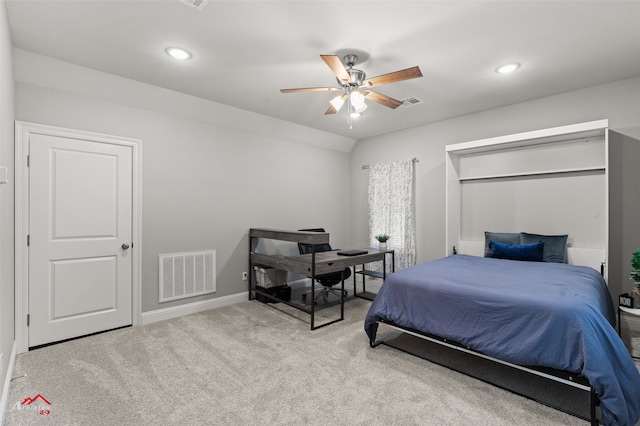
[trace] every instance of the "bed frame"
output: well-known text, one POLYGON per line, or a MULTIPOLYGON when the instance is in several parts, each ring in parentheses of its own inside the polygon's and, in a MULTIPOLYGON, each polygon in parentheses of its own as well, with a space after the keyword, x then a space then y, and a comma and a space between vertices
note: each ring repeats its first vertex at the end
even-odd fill
MULTIPOLYGON (((414 329, 407 328, 385 321, 377 321, 378 329, 375 338, 371 338, 369 343, 371 348, 375 348, 382 344, 397 349, 398 348, 390 344, 383 338, 378 338, 380 331, 386 328, 390 329, 390 333, 394 330, 398 332, 407 334, 429 342, 435 343, 450 349, 460 351, 499 364, 509 367, 568 386, 590 393, 590 418, 579 417, 590 422, 591 426, 599 426, 599 421, 597 415, 597 407, 599 404, 599 400, 594 389, 586 378, 582 376, 577 376, 573 373, 541 367, 527 366, 518 365, 483 354, 456 342, 436 335, 424 333, 414 329)), ((453 370, 471 377, 478 378, 461 370, 454 369, 453 370)), ((545 402, 529 397, 537 402, 547 405, 545 402)), ((514 392, 513 390, 503 386, 499 386, 509 391, 514 392)), ((421 358, 436 362, 424 357, 421 358)), ((497 384, 486 381, 492 385, 497 384)), ((568 413, 575 416, 575 413, 568 413)), ((448 365, 443 366, 450 368, 448 365)))

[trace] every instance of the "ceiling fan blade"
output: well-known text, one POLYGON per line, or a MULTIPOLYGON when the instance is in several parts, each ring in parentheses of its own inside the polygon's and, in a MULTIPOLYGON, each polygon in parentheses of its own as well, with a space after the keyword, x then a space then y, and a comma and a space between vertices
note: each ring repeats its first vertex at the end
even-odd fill
POLYGON ((311 87, 307 88, 298 88, 284 89, 280 89, 281 93, 288 93, 309 92, 320 92, 335 91, 342 90, 342 88, 328 87, 311 87))
POLYGON ((383 94, 371 90, 367 90, 369 91, 363 92, 365 98, 378 103, 387 107, 394 109, 402 105, 402 102, 383 94))
POLYGON ((409 68, 402 70, 378 76, 368 79, 363 82, 363 86, 371 87, 405 80, 422 77, 423 76, 419 67, 415 66, 416 67, 409 68))
POLYGON ((334 105, 329 105, 329 108, 325 111, 324 115, 327 115, 334 114, 338 111, 332 106, 334 105))
POLYGON ((350 83, 351 77, 342 63, 339 57, 335 55, 320 55, 320 56, 333 72, 340 81, 346 84, 350 83))

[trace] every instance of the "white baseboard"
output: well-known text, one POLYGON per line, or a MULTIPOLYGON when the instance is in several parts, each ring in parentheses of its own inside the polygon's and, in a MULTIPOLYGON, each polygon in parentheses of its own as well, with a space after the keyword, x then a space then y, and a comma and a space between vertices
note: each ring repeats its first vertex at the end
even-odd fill
POLYGON ((11 380, 13 376, 16 357, 17 355, 17 342, 14 340, 7 369, 5 372, 5 377, 4 384, 2 390, 2 395, 0 401, 0 409, 2 410, 0 414, 0 425, 4 425, 5 423, 11 384, 11 380))
POLYGON ((248 291, 236 294, 180 305, 170 307, 142 313, 141 317, 142 321, 141 325, 145 325, 182 316, 201 312, 234 304, 248 300, 248 291))

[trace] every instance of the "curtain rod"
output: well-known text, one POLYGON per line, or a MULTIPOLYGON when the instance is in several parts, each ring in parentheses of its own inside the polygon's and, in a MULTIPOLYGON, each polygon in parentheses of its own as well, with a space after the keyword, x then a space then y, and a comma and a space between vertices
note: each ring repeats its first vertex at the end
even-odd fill
MULTIPOLYGON (((364 164, 366 165, 362 165, 362 170, 369 169, 371 165, 369 164, 364 164)), ((419 162, 419 158, 418 160, 415 156, 413 159, 412 157, 412 160, 415 164, 415 162, 419 162)))

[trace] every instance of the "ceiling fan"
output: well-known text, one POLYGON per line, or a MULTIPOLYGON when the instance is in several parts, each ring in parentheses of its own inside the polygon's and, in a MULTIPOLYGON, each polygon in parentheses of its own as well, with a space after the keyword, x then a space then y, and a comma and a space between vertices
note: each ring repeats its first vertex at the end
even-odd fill
POLYGON ((367 79, 364 71, 352 67, 357 63, 358 56, 354 54, 346 54, 344 58, 344 65, 337 55, 319 55, 335 75, 340 87, 315 87, 303 88, 281 89, 281 93, 341 91, 343 93, 330 100, 330 107, 325 111, 325 115, 334 114, 339 111, 345 102, 347 102, 349 116, 358 116, 366 109, 365 98, 393 109, 403 104, 401 101, 369 89, 381 85, 416 78, 423 76, 418 66, 413 67, 367 79))

